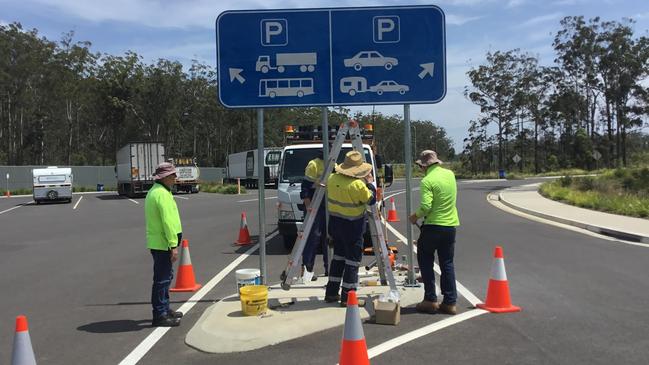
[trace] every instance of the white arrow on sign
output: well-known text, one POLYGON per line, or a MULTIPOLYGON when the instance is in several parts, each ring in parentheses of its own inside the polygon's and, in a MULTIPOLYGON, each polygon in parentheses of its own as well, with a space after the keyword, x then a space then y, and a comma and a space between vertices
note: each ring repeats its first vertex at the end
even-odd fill
POLYGON ((423 79, 426 75, 430 75, 431 77, 432 78, 434 70, 434 63, 423 63, 425 64, 420 64, 420 68, 421 67, 424 69, 418 74, 419 78, 423 79))
POLYGON ((230 81, 232 82, 236 79, 238 81, 242 84, 245 82, 245 78, 240 75, 240 74, 243 70, 244 69, 234 68, 229 68, 230 81))

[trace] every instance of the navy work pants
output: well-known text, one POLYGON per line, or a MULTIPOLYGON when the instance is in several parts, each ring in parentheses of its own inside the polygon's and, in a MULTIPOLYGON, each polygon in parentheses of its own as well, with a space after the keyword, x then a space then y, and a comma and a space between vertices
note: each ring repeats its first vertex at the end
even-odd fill
POLYGON ((365 218, 358 219, 352 221, 334 216, 330 216, 329 225, 329 230, 333 238, 334 244, 334 251, 329 272, 329 279, 326 289, 326 296, 336 296, 342 286, 341 301, 347 302, 347 292, 350 290, 356 290, 358 283, 358 270, 361 263, 363 252, 363 235, 365 228, 365 218))
POLYGON ((435 290, 434 261, 435 252, 437 252, 439 265, 441 271, 440 282, 441 292, 443 296, 443 303, 450 304, 455 304, 457 299, 457 294, 453 259, 456 231, 456 227, 450 227, 431 225, 423 225, 417 243, 417 258, 425 290, 424 299, 429 301, 436 302, 437 298, 435 290))
POLYGON ((171 251, 166 251, 150 249, 154 261, 153 269, 154 273, 153 278, 153 282, 151 296, 152 311, 154 319, 166 315, 169 310, 169 290, 171 282, 173 278, 173 268, 171 260, 171 251))
POLYGON ((328 254, 326 238, 326 219, 324 206, 324 202, 323 202, 316 214, 314 223, 304 249, 302 257, 304 265, 308 271, 313 272, 315 263, 315 259, 318 247, 321 247, 323 253, 323 257, 325 276, 328 272, 328 254))

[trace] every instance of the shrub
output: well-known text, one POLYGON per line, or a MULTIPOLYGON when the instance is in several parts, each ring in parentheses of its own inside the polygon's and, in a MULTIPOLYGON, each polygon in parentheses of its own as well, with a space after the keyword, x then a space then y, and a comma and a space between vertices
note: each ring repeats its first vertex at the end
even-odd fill
POLYGON ((583 177, 574 180, 577 182, 576 187, 579 191, 590 191, 595 190, 595 179, 592 177, 583 177))
POLYGON ((563 176, 558 180, 561 187, 569 187, 572 185, 573 179, 570 175, 565 175, 567 176, 563 176))

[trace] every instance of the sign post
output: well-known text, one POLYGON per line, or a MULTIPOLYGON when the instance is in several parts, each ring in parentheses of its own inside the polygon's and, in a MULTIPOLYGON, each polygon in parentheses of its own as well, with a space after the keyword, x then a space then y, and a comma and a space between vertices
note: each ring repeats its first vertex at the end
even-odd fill
POLYGON ((267 284, 266 251, 265 222, 265 181, 264 162, 265 158, 264 153, 264 130, 263 126, 264 112, 261 108, 257 110, 257 135, 258 139, 257 154, 258 178, 259 218, 259 240, 258 238, 260 254, 260 269, 262 282, 263 286, 267 284))

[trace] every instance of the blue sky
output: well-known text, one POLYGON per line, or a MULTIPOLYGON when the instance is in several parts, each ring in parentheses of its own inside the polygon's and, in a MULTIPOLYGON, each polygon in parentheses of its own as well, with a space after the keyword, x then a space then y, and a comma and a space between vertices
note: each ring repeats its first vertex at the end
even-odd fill
MULTIPOLYGON (((0 0, 0 23, 19 22, 26 28, 37 28, 42 35, 52 40, 60 39, 62 34, 74 30, 77 40, 92 41, 94 51, 120 55, 130 49, 143 56, 146 62, 152 62, 159 58, 173 59, 188 65, 193 58, 215 66, 215 43, 214 20, 223 10, 240 9, 408 5, 428 4, 432 2, 410 1, 331 0, 327 1, 268 0, 264 1, 252 0, 123 0, 101 1, 67 0, 0 0)), ((588 18, 599 16, 606 20, 620 20, 628 16, 636 20, 636 35, 649 35, 649 0, 445 0, 432 3, 441 7, 446 14, 448 83, 447 97, 436 105, 412 105, 411 118, 431 120, 445 128, 453 139, 458 153, 462 148, 462 141, 465 136, 469 120, 478 116, 478 109, 464 98, 463 89, 469 82, 465 72, 481 64, 487 51, 506 50, 519 48, 539 56, 543 64, 550 64, 555 56, 551 46, 554 35, 559 28, 559 20, 565 16, 582 15, 588 18)), ((385 114, 402 114, 402 106, 380 106, 375 109, 385 114)), ((352 109, 371 113, 371 106, 352 109)))

